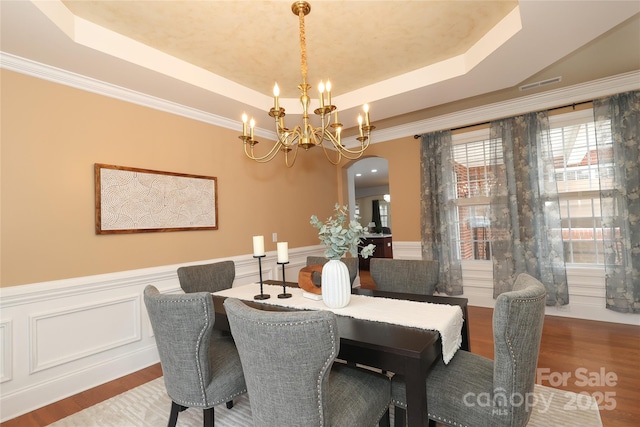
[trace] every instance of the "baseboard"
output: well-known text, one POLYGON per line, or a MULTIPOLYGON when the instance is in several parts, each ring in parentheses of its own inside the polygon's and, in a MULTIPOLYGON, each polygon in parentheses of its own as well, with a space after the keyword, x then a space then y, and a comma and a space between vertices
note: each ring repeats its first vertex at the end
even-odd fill
POLYGON ((2 410, 0 422, 4 422, 47 405, 140 370, 159 362, 159 358, 156 346, 154 344, 145 348, 80 370, 67 372, 62 376, 43 382, 31 384, 10 393, 2 393, 1 404, 2 410))

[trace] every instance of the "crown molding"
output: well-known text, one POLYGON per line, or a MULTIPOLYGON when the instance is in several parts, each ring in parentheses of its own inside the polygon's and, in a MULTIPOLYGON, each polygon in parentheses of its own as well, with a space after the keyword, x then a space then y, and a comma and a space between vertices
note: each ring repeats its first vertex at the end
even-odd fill
MULTIPOLYGON (((0 51, 0 68, 8 70, 82 90, 165 112, 229 129, 236 130, 242 126, 240 120, 233 120, 149 95, 61 69, 0 51)), ((275 139, 275 132, 263 130, 256 130, 256 134, 261 137, 275 139)))
POLYGON ((405 124, 380 130, 375 132, 375 142, 381 142, 419 134, 467 126, 521 114, 583 102, 619 93, 640 89, 640 70, 634 71, 589 82, 496 103, 405 124))
MULTIPOLYGON (((516 115, 590 100, 619 93, 640 89, 640 69, 630 72, 589 82, 496 103, 383 129, 376 130, 373 143, 381 142, 434 131, 456 128, 516 115)), ((12 71, 109 97, 229 129, 236 130, 240 128, 241 122, 216 115, 91 78, 23 58, 4 52, 0 52, 0 67, 12 71)), ((276 140, 275 132, 256 128, 256 134, 261 137, 276 140)), ((349 147, 359 144, 354 137, 343 138, 343 144, 349 147)))

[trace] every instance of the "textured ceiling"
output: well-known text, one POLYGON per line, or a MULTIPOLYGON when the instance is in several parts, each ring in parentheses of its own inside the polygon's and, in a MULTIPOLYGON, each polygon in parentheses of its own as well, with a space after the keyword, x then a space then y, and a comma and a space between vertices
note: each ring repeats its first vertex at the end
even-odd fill
MULTIPOLYGON (((301 83, 299 29, 299 19, 291 10, 292 1, 62 1, 73 14, 259 92, 270 94, 275 81, 279 83, 283 97, 298 97, 297 85, 301 83)), ((460 55, 466 52, 517 6, 517 1, 336 1, 311 0, 311 13, 305 17, 307 53, 309 69, 308 83, 314 86, 321 80, 332 79, 334 95, 338 95, 460 55)))

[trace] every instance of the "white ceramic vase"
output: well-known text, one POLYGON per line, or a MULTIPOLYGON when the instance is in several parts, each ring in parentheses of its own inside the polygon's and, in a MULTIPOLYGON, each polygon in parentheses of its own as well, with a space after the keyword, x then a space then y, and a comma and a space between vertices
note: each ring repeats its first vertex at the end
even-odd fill
POLYGON ((351 285, 348 267, 340 259, 332 259, 323 265, 321 280, 321 286, 323 302, 330 308, 342 308, 349 304, 351 292, 351 285))

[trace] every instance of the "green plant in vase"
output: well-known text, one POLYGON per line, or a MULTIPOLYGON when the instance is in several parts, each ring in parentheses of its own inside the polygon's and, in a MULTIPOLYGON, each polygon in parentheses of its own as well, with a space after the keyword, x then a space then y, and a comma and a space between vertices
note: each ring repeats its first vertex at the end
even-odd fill
POLYGON ((361 247, 360 245, 367 228, 362 226, 357 220, 351 220, 347 225, 348 215, 348 206, 340 206, 337 202, 334 208, 335 214, 328 218, 324 223, 320 221, 316 215, 312 215, 310 223, 318 230, 318 235, 320 240, 327 248, 324 255, 329 259, 341 259, 348 251, 353 257, 358 257, 358 249, 361 248, 360 254, 364 259, 372 256, 375 249, 375 245, 371 244, 361 247))

